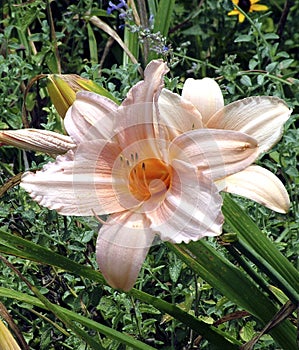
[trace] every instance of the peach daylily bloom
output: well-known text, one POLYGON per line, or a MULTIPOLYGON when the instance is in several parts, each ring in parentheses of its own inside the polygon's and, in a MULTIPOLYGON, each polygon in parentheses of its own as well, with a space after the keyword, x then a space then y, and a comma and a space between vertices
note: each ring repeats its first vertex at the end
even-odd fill
MULTIPOLYGON (((259 155, 267 151, 275 145, 281 137, 283 132, 283 126, 290 116, 292 112, 281 99, 274 97, 250 97, 237 101, 225 106, 220 87, 212 78, 206 78, 199 80, 190 78, 185 81, 182 93, 182 98, 192 103, 198 110, 201 114, 203 123, 206 128, 212 129, 233 130, 245 133, 256 139, 258 143, 259 155)), ((271 172, 257 165, 251 165, 251 166, 239 172, 221 179, 219 179, 215 182, 219 190, 228 192, 243 196, 255 201, 277 212, 284 213, 288 211, 290 204, 289 196, 282 182, 271 172)), ((173 94, 166 91, 167 95, 173 94)), ((168 103, 171 103, 170 98, 168 98, 168 103)), ((177 99, 176 95, 173 100, 177 99)))
POLYGON ((98 264, 107 282, 113 287, 127 291, 133 287, 145 257, 156 235, 163 240, 175 243, 194 241, 206 236, 215 236, 221 233, 223 221, 221 210, 222 199, 214 182, 248 167, 256 159, 258 152, 257 143, 254 138, 239 131, 210 129, 203 128, 202 117, 198 111, 190 102, 181 100, 166 108, 157 102, 163 86, 163 77, 167 70, 166 64, 159 60, 151 62, 146 68, 144 80, 132 87, 123 103, 119 106, 109 99, 90 92, 79 92, 74 103, 67 113, 64 122, 66 130, 77 146, 56 158, 55 163, 48 163, 42 170, 35 173, 27 172, 22 179, 21 186, 39 203, 64 215, 88 216, 93 215, 110 215, 99 231, 96 250, 98 264), (172 123, 163 122, 171 119, 172 123))

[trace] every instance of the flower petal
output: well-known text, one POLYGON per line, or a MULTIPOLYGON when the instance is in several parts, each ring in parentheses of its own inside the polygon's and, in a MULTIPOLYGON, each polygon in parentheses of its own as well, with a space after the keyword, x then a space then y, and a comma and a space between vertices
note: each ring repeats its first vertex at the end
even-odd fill
POLYGON ((281 137, 283 130, 283 125, 288 119, 291 113, 291 111, 282 99, 274 97, 268 97, 263 96, 259 97, 251 97, 231 103, 220 110, 207 121, 206 126, 211 128, 240 131, 249 135, 256 139, 258 142, 260 153, 269 150, 281 137))
POLYGON ((286 213, 290 206, 290 202, 288 194, 282 182, 271 172, 259 166, 250 166, 242 171, 215 182, 220 191, 221 190, 232 193, 251 199, 275 211, 282 213, 286 213))
POLYGON ((194 105, 187 100, 176 94, 166 89, 163 89, 159 97, 158 104, 158 119, 159 127, 164 129, 162 131, 160 128, 160 135, 167 139, 171 140, 186 131, 203 128, 202 118, 201 115, 194 105))
POLYGON ((195 241, 206 236, 213 236, 220 235, 223 222, 223 217, 221 211, 222 199, 214 183, 201 174, 197 174, 197 169, 193 166, 183 161, 177 160, 173 160, 172 165, 174 170, 171 187, 167 194, 165 199, 158 208, 145 214, 151 219, 152 223, 151 227, 154 231, 158 232, 162 240, 177 243, 195 241))
POLYGON ((64 156, 58 156, 55 162, 46 164, 41 171, 35 173, 29 172, 24 174, 22 178, 21 185, 30 195, 31 197, 41 205, 54 210, 63 215, 88 216, 96 214, 101 215, 125 210, 120 204, 114 188, 111 174, 112 170, 112 165, 119 153, 119 147, 112 143, 107 143, 102 140, 81 144, 75 153, 71 150, 64 156))
POLYGON ((241 170, 245 168, 255 161, 257 157, 258 151, 256 140, 246 134, 238 132, 212 129, 200 129, 187 132, 174 139, 170 147, 169 152, 171 159, 179 159, 187 161, 196 166, 204 175, 213 180, 219 179, 241 170))
POLYGON ((188 78, 184 84, 182 92, 182 97, 190 102, 198 109, 202 116, 204 125, 209 120, 211 116, 224 106, 224 102, 222 93, 220 88, 218 84, 212 79, 207 77, 200 80, 196 80, 192 78, 188 78))
POLYGON ((257 11, 267 11, 269 9, 268 6, 264 5, 256 4, 258 5, 252 5, 250 9, 250 12, 257 11))
POLYGON ((116 136, 121 148, 125 148, 132 143, 146 138, 155 139, 157 131, 154 126, 154 106, 158 99, 158 97, 163 86, 163 76, 168 70, 166 64, 161 60, 154 60, 148 64, 144 72, 144 80, 139 82, 130 89, 126 98, 118 110, 118 115, 116 119, 116 136))
POLYGON ((76 99, 67 112, 64 122, 65 127, 69 135, 78 143, 95 139, 104 139, 109 140, 112 136, 115 113, 117 111, 118 105, 109 99, 92 92, 87 92, 77 92, 76 99))
POLYGON ((134 104, 145 103, 152 103, 158 99, 158 96, 163 86, 163 77, 168 71, 166 63, 161 60, 152 60, 146 67, 144 73, 144 80, 139 82, 132 87, 129 91, 126 98, 122 104, 122 106, 126 106, 134 104))
POLYGON ((98 264, 107 282, 113 287, 127 291, 131 289, 137 280, 138 275, 155 235, 149 227, 150 223, 146 215, 126 212, 121 214, 115 214, 110 216, 106 224, 100 229, 97 241, 96 254, 98 264))
POLYGON ((32 129, 21 129, 19 130, 10 130, 0 131, 0 141, 8 145, 11 145, 22 149, 29 150, 37 151, 52 154, 61 154, 65 153, 76 146, 70 137, 54 132, 46 130, 32 129))

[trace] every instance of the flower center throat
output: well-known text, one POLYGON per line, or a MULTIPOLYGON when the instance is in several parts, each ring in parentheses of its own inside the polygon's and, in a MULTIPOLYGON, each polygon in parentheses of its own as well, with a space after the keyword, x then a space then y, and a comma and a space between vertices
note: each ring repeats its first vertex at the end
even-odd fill
POLYGON ((167 191, 171 185, 172 171, 170 166, 166 165, 166 163, 159 159, 153 158, 149 158, 144 160, 137 163, 131 170, 129 174, 129 187, 130 191, 136 199, 142 201, 146 201, 153 195, 161 193, 167 191))

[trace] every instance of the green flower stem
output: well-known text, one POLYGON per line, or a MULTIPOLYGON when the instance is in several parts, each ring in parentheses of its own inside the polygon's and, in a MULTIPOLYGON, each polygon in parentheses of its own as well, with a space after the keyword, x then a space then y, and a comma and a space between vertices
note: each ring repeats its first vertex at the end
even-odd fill
MULTIPOLYGON (((243 9, 236 4, 234 4, 234 8, 235 6, 246 18, 255 29, 261 39, 266 47, 267 47, 269 55, 271 62, 273 62, 273 57, 270 44, 268 43, 260 29, 261 28, 254 23, 254 22, 246 12, 242 10, 243 9)), ((258 46, 259 43, 257 41, 256 45, 258 46)))
POLYGON ((291 263, 276 247, 257 226, 238 204, 227 195, 224 196, 224 204, 222 209, 226 223, 230 226, 232 230, 238 234, 238 238, 248 245, 248 250, 253 251, 265 260, 287 283, 293 291, 299 291, 299 272, 291 263))
MULTIPOLYGON (((0 229, 0 252, 17 256, 48 265, 59 267, 64 270, 71 272, 84 277, 101 284, 107 284, 99 271, 96 271, 90 267, 81 265, 63 256, 38 245, 21 238, 8 233, 0 229)), ((230 339, 231 341, 227 340, 230 336, 214 327, 211 326, 199 320, 195 317, 189 314, 178 307, 158 298, 143 292, 136 289, 132 289, 129 294, 142 301, 152 305, 162 312, 171 315, 192 329, 198 334, 203 335, 209 342, 215 346, 215 349, 224 350, 231 350, 238 349, 239 342, 235 340, 230 339)))

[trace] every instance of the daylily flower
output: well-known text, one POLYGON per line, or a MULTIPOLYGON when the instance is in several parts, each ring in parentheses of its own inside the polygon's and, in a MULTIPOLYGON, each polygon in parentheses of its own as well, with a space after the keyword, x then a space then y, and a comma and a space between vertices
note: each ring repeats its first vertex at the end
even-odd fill
MULTIPOLYGON (((268 10, 268 7, 266 5, 256 4, 261 0, 232 0, 233 4, 239 6, 245 13, 257 11, 264 11, 268 10)), ((229 16, 233 15, 237 15, 240 23, 244 22, 245 18, 244 14, 241 12, 236 8, 228 13, 229 16)))
MULTIPOLYGON (((274 97, 250 97, 232 103, 224 107, 224 102, 220 87, 212 78, 206 78, 199 80, 190 78, 185 81, 182 93, 182 97, 186 100, 190 101, 198 110, 201 113, 203 125, 207 128, 213 128, 227 130, 233 130, 243 132, 255 138, 258 142, 259 155, 269 150, 278 142, 282 135, 283 131, 283 126, 290 116, 291 111, 281 99, 274 97)), ((289 210, 290 203, 288 194, 282 182, 271 172, 257 165, 253 165, 237 173, 226 177, 215 182, 217 186, 220 190, 240 195, 253 200, 277 212, 285 213, 289 210)), ((163 91, 167 96, 169 103, 172 103, 169 96, 173 93, 163 91)), ((177 96, 171 98, 177 100, 177 96)))
POLYGON ((90 92, 79 92, 64 120, 65 128, 77 147, 58 157, 54 163, 48 163, 42 170, 35 173, 27 172, 22 179, 21 186, 39 203, 64 215, 110 215, 99 231, 96 252, 98 264, 105 278, 112 287, 128 290, 132 288, 148 251, 156 235, 163 240, 175 243, 194 241, 206 236, 215 236, 221 233, 223 218, 221 211, 222 199, 214 182, 243 170, 256 160, 258 153, 257 141, 252 137, 240 131, 211 129, 204 128, 201 115, 194 105, 174 94, 164 94, 171 99, 172 104, 158 102, 163 84, 163 77, 167 70, 166 64, 159 60, 151 62, 145 69, 145 78, 131 89, 123 103, 119 106, 109 99, 90 92))
POLYGON ((3 350, 21 350, 21 349, 14 338, 13 337, 11 333, 2 321, 0 319, 0 349, 3 350))

